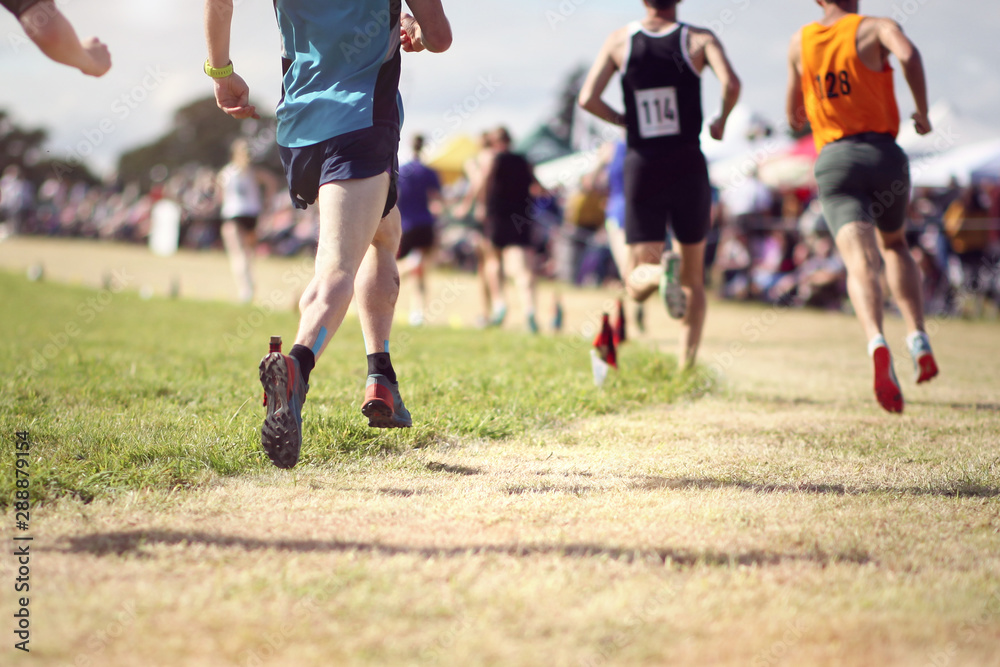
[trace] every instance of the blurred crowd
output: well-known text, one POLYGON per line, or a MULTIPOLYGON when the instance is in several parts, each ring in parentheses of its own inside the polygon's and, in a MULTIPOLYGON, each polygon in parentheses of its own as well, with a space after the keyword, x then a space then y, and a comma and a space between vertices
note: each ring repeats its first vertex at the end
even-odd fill
MULTIPOLYGON (((172 200, 181 207, 179 247, 195 250, 222 249, 220 209, 222 202, 218 173, 209 167, 191 166, 172 174, 152 174, 152 186, 143 189, 136 183, 111 182, 102 184, 73 183, 53 177, 37 184, 23 179, 19 168, 15 165, 7 168, 0 179, 0 219, 3 229, 0 235, 29 235, 96 239, 140 243, 147 243, 150 233, 154 205, 162 199, 172 200)), ((318 228, 315 208, 304 211, 294 209, 286 191, 280 190, 269 196, 257 228, 257 253, 261 255, 292 255, 315 250, 318 228)))
MULTIPOLYGON (((742 185, 722 192, 718 206, 718 244, 710 253, 715 266, 712 275, 723 298, 762 300, 771 303, 839 309, 847 305, 846 270, 829 235, 815 191, 808 188, 779 190, 767 187, 751 175, 742 185)), ((907 225, 907 238, 910 250, 922 272, 926 312, 931 315, 967 314, 970 309, 980 313, 988 300, 1000 305, 1000 181, 960 186, 954 182, 945 188, 916 188, 911 194, 907 225)))
MULTIPOLYGON (((766 186, 752 173, 724 190, 714 192, 711 231, 706 252, 707 281, 722 298, 838 310, 846 306, 846 271, 826 228, 814 189, 778 189, 766 186)), ((181 206, 179 247, 196 250, 222 250, 220 207, 222 203, 219 173, 211 168, 193 165, 173 173, 151 174, 151 187, 115 182, 94 185, 51 178, 36 184, 25 179, 16 165, 8 166, 0 178, 0 238, 13 234, 98 239, 138 243, 148 242, 154 205, 165 198, 181 206)), ((910 249, 922 270, 927 313, 934 315, 962 314, 991 302, 1000 305, 1000 185, 1000 181, 913 190, 908 223, 910 249)), ((579 285, 613 285, 620 279, 609 245, 604 208, 608 187, 606 165, 602 164, 570 186, 557 186, 543 192, 527 212, 534 225, 534 259, 538 276, 579 285)), ((442 179, 443 210, 437 224, 437 264, 475 271, 481 258, 481 230, 469 201, 470 178, 442 179)), ((285 189, 278 187, 267 190, 257 225, 255 254, 285 256, 314 253, 318 235, 317 209, 295 210, 285 189)), ((276 182, 283 183, 282 175, 272 174, 276 182)))

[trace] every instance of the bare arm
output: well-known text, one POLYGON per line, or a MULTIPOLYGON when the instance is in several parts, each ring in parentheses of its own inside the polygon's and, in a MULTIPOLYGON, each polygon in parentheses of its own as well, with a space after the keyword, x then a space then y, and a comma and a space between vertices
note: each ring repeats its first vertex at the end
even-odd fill
POLYGON ((706 61, 719 80, 723 91, 722 109, 719 115, 710 125, 710 132, 712 137, 720 141, 723 137, 726 121, 738 101, 741 89, 741 83, 725 53, 722 44, 712 32, 706 30, 704 36, 704 49, 706 61))
MULTIPOLYGON (((206 39, 208 51, 208 63, 215 68, 222 68, 231 63, 230 54, 230 40, 233 9, 233 0, 205 0, 204 16, 206 39)), ((254 106, 249 104, 249 88, 243 79, 234 73, 226 77, 214 79, 214 89, 217 106, 228 114, 239 119, 251 117, 259 118, 254 106)))
POLYGON ((436 53, 446 51, 452 44, 452 34, 450 24, 445 14, 440 0, 407 0, 407 4, 414 15, 404 14, 401 19, 401 36, 403 51, 414 52, 425 50, 436 53))
POLYGON ((435 218, 439 218, 442 214, 444 210, 444 200, 441 191, 435 188, 428 191, 428 209, 435 218))
POLYGON ((106 73, 111 67, 111 57, 107 47, 96 37, 81 41, 70 23, 52 2, 46 1, 34 5, 21 15, 20 22, 27 35, 47 57, 56 62, 77 68, 84 74, 99 77, 106 73))
POLYGON ((482 165, 479 178, 475 188, 475 197, 476 207, 481 211, 485 211, 486 202, 488 201, 491 178, 494 168, 496 160, 496 155, 491 152, 482 165))
POLYGON ((786 118, 791 129, 797 133, 804 129, 807 118, 805 108, 804 97, 801 82, 801 33, 797 33, 791 40, 789 49, 788 70, 789 76, 786 97, 786 118))
POLYGON ((916 131, 920 134, 928 134, 932 128, 927 115, 928 111, 926 83, 925 74, 921 56, 914 44, 907 38, 900 27, 895 21, 888 19, 879 19, 878 36, 880 43, 899 60, 906 80, 913 96, 916 107, 916 111, 913 116, 916 131))
POLYGON ((624 115, 615 110, 603 101, 601 97, 611 78, 619 68, 614 56, 619 46, 623 32, 619 30, 612 34, 606 41, 587 75, 580 92, 578 100, 579 106, 601 119, 613 124, 621 126, 625 125, 624 115))

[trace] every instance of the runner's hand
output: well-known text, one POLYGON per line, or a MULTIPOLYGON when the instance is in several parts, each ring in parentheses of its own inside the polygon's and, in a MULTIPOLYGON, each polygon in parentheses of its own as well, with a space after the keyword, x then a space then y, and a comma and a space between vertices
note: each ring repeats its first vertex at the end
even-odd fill
POLYGON ((418 52, 425 49, 421 37, 421 33, 419 25, 414 17, 408 13, 404 13, 401 17, 401 27, 400 31, 401 45, 402 50, 406 52, 418 52))
POLYGON ((726 121, 720 116, 712 120, 709 127, 711 137, 716 140, 722 140, 724 133, 726 121))
POLYGON ((107 46, 94 36, 81 42, 81 45, 91 60, 91 65, 81 69, 82 73, 92 76, 99 77, 106 73, 111 67, 112 62, 110 53, 107 46))
POLYGON ((926 115, 919 112, 915 112, 911 116, 914 122, 915 131, 920 135, 926 135, 932 131, 932 127, 929 119, 926 115))
POLYGON ((234 73, 227 77, 215 79, 215 96, 218 107, 226 113, 237 119, 254 118, 260 118, 256 111, 255 106, 249 104, 249 88, 245 81, 238 75, 234 73))

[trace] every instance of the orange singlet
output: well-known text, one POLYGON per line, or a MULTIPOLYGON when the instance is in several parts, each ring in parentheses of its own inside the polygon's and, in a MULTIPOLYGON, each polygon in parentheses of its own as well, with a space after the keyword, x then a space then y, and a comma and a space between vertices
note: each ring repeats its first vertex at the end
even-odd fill
POLYGON ((857 31, 863 16, 852 13, 828 27, 815 22, 804 27, 801 33, 802 85, 806 112, 811 125, 818 153, 826 144, 844 137, 867 132, 886 133, 895 137, 898 132, 900 120, 893 85, 893 70, 887 62, 884 71, 875 72, 862 62, 857 52, 857 31))

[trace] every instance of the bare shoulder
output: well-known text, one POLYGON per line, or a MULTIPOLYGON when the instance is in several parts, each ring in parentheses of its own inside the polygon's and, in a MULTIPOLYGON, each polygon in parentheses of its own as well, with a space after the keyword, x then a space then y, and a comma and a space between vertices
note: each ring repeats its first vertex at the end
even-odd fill
POLYGON ((802 29, 800 29, 795 31, 790 40, 790 48, 801 49, 802 39, 802 29))
POLYGON ((789 57, 793 62, 797 62, 801 59, 802 41, 802 29, 798 29, 792 36, 789 43, 789 57))
POLYGON ((630 32, 629 26, 627 25, 612 32, 606 39, 602 49, 605 56, 609 57, 618 68, 622 67, 628 39, 630 32))
POLYGON ((629 26, 626 25, 611 32, 604 41, 603 48, 605 52, 612 52, 616 49, 622 48, 625 44, 628 38, 629 32, 629 26))
POLYGON ((721 47, 721 43, 715 33, 709 29, 696 26, 688 26, 689 42, 689 50, 693 53, 700 52, 710 45, 716 45, 721 47))
POLYGON ((858 27, 858 41, 873 39, 879 39, 882 35, 902 33, 902 28, 898 22, 891 18, 874 16, 865 16, 860 23, 858 27))
POLYGON ((606 41, 607 45, 623 44, 626 40, 630 32, 630 25, 625 25, 613 31, 608 37, 606 41))

